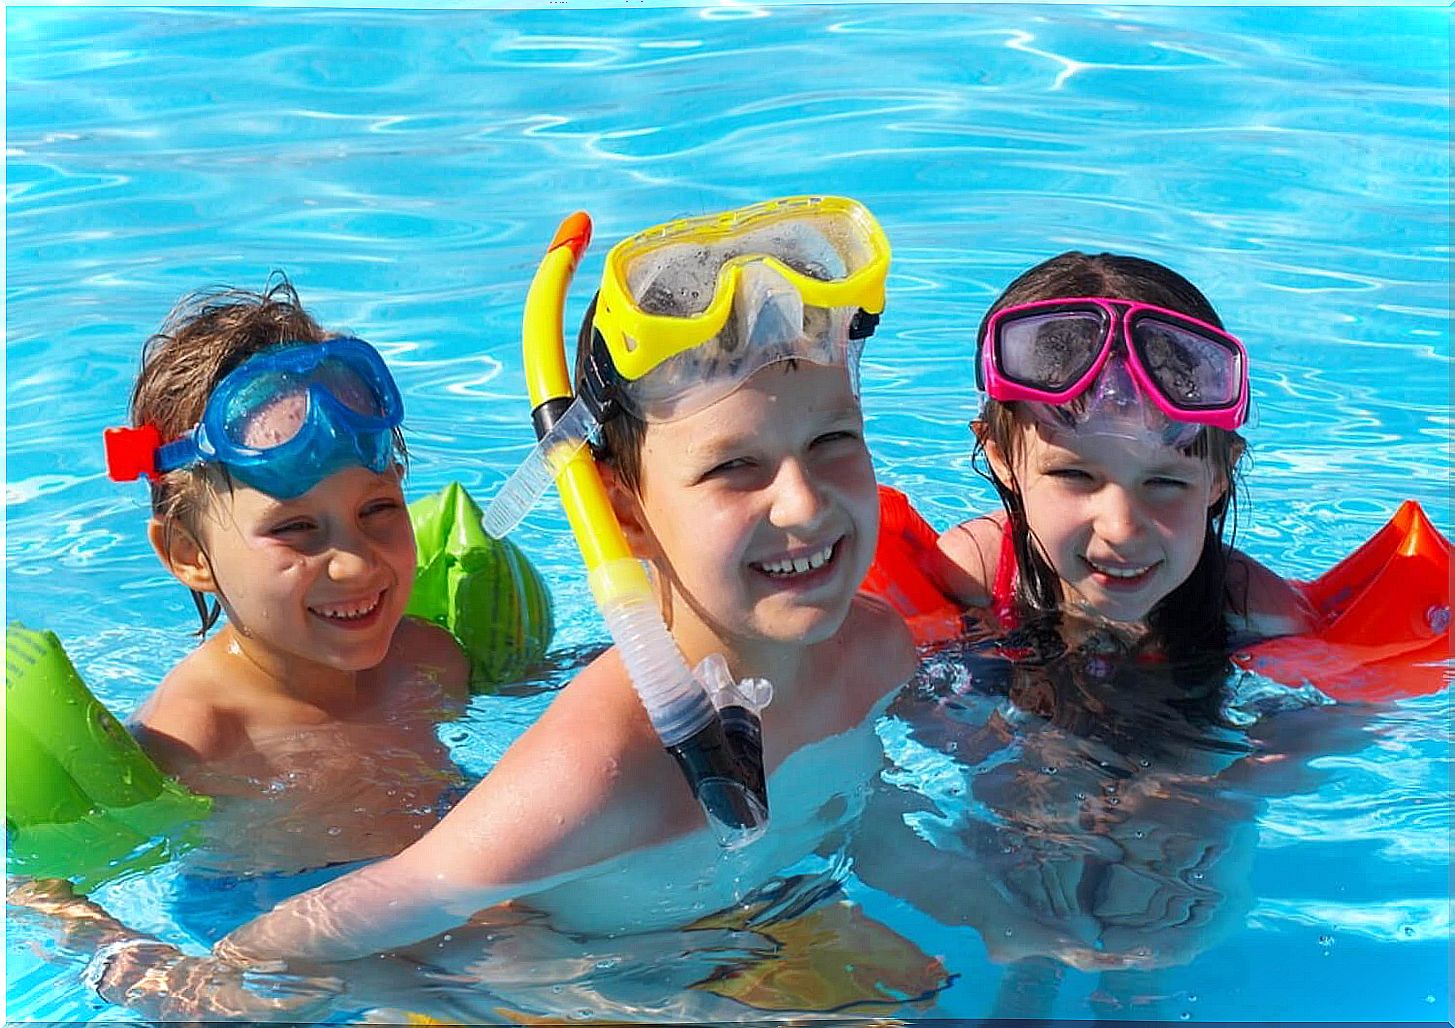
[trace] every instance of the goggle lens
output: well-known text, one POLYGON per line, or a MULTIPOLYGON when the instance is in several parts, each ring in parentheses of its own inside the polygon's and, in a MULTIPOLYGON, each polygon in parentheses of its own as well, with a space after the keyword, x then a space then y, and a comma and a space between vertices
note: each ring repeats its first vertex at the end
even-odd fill
POLYGON ((295 438, 306 421, 308 408, 307 384, 292 372, 262 374, 234 393, 227 405, 223 421, 224 434, 228 442, 247 449, 264 450, 279 446, 295 438))
POLYGON ((386 417, 386 402, 366 377, 346 360, 332 356, 324 358, 307 371, 288 370, 263 372, 250 379, 229 398, 223 417, 224 436, 234 445, 252 450, 265 450, 285 444, 295 438, 306 424, 316 392, 327 395, 348 411, 369 418, 386 417))
POLYGON ((1237 400, 1241 384, 1241 357, 1232 347, 1206 335, 1155 317, 1142 317, 1133 324, 1131 335, 1140 363, 1162 394, 1172 405, 1182 410, 1221 409, 1230 406, 1237 400))
POLYGON ((1057 312, 1009 319, 1002 324, 995 346, 1001 375, 1015 383, 1050 392, 1062 392, 1084 377, 1099 356, 1104 344, 1106 329, 1105 319, 1090 312, 1057 312))

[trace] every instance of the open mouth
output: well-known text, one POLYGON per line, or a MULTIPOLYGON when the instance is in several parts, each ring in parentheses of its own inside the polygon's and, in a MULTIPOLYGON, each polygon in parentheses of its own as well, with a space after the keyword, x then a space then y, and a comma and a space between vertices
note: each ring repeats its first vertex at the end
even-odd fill
POLYGON ((750 566, 771 578, 782 580, 791 580, 802 579, 824 573, 824 569, 834 562, 841 540, 837 540, 833 543, 816 550, 770 561, 756 562, 750 566))
POLYGON ((335 604, 312 606, 308 608, 311 613, 329 622, 344 625, 358 625, 366 623, 381 609, 385 591, 381 591, 376 594, 361 600, 335 604))
POLYGON ((1159 565, 1160 561, 1149 564, 1108 564, 1093 560, 1087 556, 1082 558, 1097 576, 1116 586, 1125 585, 1129 586, 1138 584, 1147 578, 1159 565))

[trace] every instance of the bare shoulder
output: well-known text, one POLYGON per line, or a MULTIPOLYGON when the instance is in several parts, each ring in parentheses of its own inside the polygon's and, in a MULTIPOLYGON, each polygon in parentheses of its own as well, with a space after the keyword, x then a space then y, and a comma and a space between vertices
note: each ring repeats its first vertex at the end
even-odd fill
POLYGON ((169 774, 180 774, 195 765, 223 759, 233 754, 248 741, 244 720, 227 691, 218 688, 221 673, 212 654, 213 640, 192 653, 174 668, 134 714, 130 726, 133 734, 146 752, 169 774))
POLYGON ((396 629, 388 660, 392 662, 427 676, 433 681, 438 683, 446 694, 461 700, 468 695, 470 672, 469 659, 453 635, 442 627, 425 620, 412 617, 404 617, 396 629))
POLYGON ((1228 586, 1233 602, 1229 613, 1237 627, 1254 634, 1267 637, 1312 632, 1317 626, 1317 616, 1302 593, 1286 580, 1253 558, 1235 549, 1228 550, 1228 586))
POLYGON ((955 525, 940 535, 937 547, 955 573, 945 576, 956 599, 968 605, 984 605, 990 601, 999 562, 1006 515, 1000 510, 955 525))
POLYGON ((846 673, 864 679, 864 686, 872 690, 881 687, 880 692, 904 683, 913 673, 917 660, 913 638, 902 616, 883 600, 868 594, 858 594, 845 621, 835 638, 840 641, 846 673))

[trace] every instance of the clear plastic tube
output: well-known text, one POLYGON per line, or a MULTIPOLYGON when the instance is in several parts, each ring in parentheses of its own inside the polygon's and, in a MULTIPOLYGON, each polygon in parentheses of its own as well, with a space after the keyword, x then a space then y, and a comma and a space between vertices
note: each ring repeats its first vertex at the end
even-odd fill
POLYGON ((596 602, 643 706, 665 746, 674 746, 688 739, 716 717, 716 709, 703 686, 692 673, 663 620, 642 563, 634 559, 605 562, 590 573, 590 583, 596 602))
POLYGON ((599 432, 599 424, 584 401, 577 399, 571 403, 566 412, 537 444, 492 498, 484 514, 483 523, 487 533, 497 539, 504 538, 528 513, 552 484, 560 471, 599 432))

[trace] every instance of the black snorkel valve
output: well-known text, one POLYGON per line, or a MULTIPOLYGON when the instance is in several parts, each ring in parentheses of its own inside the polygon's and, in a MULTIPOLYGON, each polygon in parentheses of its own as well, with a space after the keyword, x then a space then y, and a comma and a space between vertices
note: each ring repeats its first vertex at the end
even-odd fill
POLYGON ((530 286, 523 325, 524 364, 539 444, 526 463, 497 494, 485 516, 486 529, 498 537, 508 531, 550 481, 554 480, 588 572, 592 593, 634 687, 662 743, 678 763, 721 846, 738 849, 762 835, 768 824, 768 804, 763 764, 760 712, 772 697, 771 684, 761 679, 734 681, 721 654, 713 654, 690 670, 660 613, 658 599, 643 563, 630 552, 588 446, 609 406, 596 397, 575 397, 565 362, 563 320, 565 295, 590 235, 590 219, 580 211, 563 221, 530 286))

